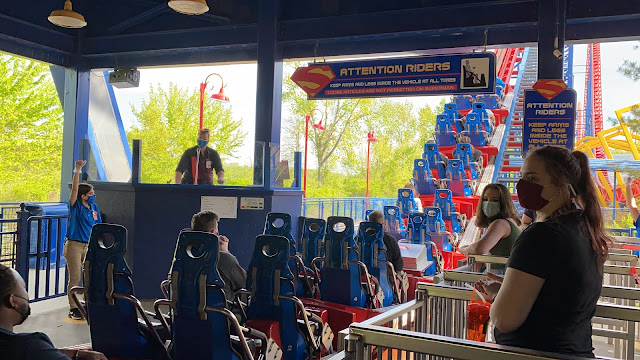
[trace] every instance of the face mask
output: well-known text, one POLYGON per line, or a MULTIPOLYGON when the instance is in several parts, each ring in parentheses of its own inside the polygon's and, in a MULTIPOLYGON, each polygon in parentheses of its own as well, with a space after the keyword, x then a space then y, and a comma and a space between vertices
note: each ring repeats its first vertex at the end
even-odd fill
POLYGON ((19 313, 21 316, 21 321, 17 324, 19 325, 23 323, 29 317, 31 313, 31 309, 27 299, 24 298, 20 296, 18 296, 14 294, 14 296, 18 297, 26 301, 27 302, 26 309, 22 308, 24 309, 12 308, 12 309, 19 313))
POLYGON ((198 139, 197 141, 198 147, 203 148, 207 146, 208 142, 208 140, 206 140, 198 139))
POLYGON ((517 193, 520 204, 523 208, 535 211, 540 210, 548 204, 550 200, 546 200, 541 196, 544 186, 522 179, 520 179, 516 185, 517 193))
POLYGON ((499 214, 500 212, 500 205, 498 202, 488 201, 483 201, 482 206, 482 210, 485 215, 489 218, 491 218, 499 214))
POLYGON ((96 197, 95 193, 94 195, 92 195, 87 198, 87 202, 90 204, 91 204, 95 203, 96 197))

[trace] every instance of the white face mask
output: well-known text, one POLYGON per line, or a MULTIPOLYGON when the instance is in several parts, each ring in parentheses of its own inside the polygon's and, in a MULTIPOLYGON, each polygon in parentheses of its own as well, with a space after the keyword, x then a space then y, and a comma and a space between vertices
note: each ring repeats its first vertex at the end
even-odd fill
POLYGON ((483 201, 482 206, 482 210, 485 215, 489 218, 491 218, 499 214, 500 212, 500 206, 499 202, 489 201, 483 201))

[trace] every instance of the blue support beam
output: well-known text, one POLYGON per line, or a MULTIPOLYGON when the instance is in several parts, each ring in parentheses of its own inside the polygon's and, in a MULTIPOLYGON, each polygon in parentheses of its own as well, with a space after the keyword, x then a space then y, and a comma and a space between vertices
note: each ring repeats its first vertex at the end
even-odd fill
POLYGON ((74 168, 74 162, 79 159, 79 147, 82 140, 88 140, 89 123, 88 118, 90 79, 90 73, 86 71, 79 72, 73 69, 66 69, 65 73, 64 98, 63 106, 64 114, 63 137, 63 145, 60 201, 67 201, 70 190, 68 185, 72 180, 72 172, 74 168))
MULTIPOLYGON (((274 146, 279 148, 280 142, 282 87, 283 67, 281 54, 277 48, 278 20, 280 0, 259 0, 258 53, 256 108, 255 141, 265 144, 266 150, 262 150, 257 144, 255 148, 255 158, 259 159, 262 155, 262 173, 263 185, 265 189, 271 189, 273 185, 271 180, 273 176, 271 166, 271 153, 274 146)), ((261 169, 253 169, 258 172, 261 169)), ((254 175, 254 179, 260 177, 254 175)))
POLYGON ((565 38, 566 4, 566 0, 539 0, 538 5, 538 79, 563 79, 563 54, 565 38))

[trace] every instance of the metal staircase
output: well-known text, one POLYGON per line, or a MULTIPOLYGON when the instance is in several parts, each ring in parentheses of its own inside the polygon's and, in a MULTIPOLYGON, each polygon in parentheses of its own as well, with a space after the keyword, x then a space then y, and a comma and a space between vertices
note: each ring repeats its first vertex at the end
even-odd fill
POLYGON ((494 183, 500 183, 506 186, 512 194, 516 194, 515 186, 520 177, 519 173, 522 160, 522 141, 523 119, 524 91, 531 88, 537 80, 538 61, 537 48, 525 48, 519 67, 520 68, 514 89, 514 94, 510 108, 509 115, 505 123, 505 134, 507 135, 502 137, 502 142, 499 148, 499 152, 496 158, 493 179, 494 183))

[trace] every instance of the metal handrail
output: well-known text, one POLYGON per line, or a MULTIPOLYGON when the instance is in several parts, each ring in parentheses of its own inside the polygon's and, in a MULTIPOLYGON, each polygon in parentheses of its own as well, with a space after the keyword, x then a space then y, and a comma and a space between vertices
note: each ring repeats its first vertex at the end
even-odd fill
POLYGON ((354 323, 350 327, 350 333, 345 339, 346 352, 354 354, 356 360, 372 358, 365 347, 379 347, 393 349, 397 349, 411 353, 426 354, 464 360, 489 359, 496 360, 533 360, 556 359, 582 359, 578 357, 566 355, 549 353, 489 343, 484 343, 448 337, 385 327, 354 323))

